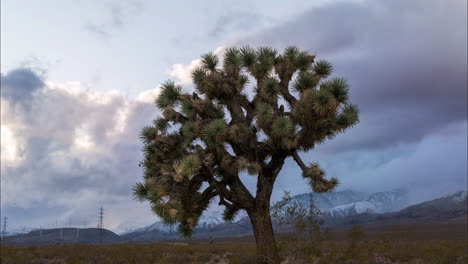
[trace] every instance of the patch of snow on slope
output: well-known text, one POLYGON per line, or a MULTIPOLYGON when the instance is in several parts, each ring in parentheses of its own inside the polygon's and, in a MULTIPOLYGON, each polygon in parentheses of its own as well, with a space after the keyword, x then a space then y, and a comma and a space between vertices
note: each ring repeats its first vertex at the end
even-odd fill
POLYGON ((324 213, 328 214, 334 217, 343 217, 349 215, 353 215, 363 213, 371 213, 376 211, 377 210, 376 205, 375 205, 368 201, 361 201, 357 202, 344 205, 337 206, 326 211, 324 213))
POLYGON ((466 200, 467 198, 467 194, 468 194, 467 190, 463 190, 465 191, 458 191, 454 193, 444 196, 450 198, 454 201, 457 202, 462 202, 466 200))
POLYGON ((364 213, 383 213, 397 211, 403 208, 408 205, 406 192, 402 190, 395 190, 387 192, 380 192, 366 196, 366 197, 359 201, 342 205, 336 206, 324 211, 323 213, 330 216, 337 217, 344 217, 346 216, 364 213))
POLYGON ((315 205, 319 210, 324 211, 333 208, 337 206, 343 205, 359 201, 366 197, 368 194, 362 192, 358 192, 349 190, 345 190, 341 191, 338 191, 330 193, 325 193, 303 194, 297 195, 292 197, 293 200, 300 203, 302 206, 307 207, 309 206, 310 199, 312 199, 315 205))

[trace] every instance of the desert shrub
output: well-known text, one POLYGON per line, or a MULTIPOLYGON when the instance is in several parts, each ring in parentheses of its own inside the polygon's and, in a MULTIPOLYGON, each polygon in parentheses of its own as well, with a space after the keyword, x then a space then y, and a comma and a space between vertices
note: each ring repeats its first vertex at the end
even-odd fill
POLYGON ((280 227, 291 232, 278 234, 280 238, 278 247, 284 257, 296 263, 302 262, 309 263, 317 259, 329 259, 332 257, 327 255, 332 252, 325 250, 324 243, 330 230, 323 227, 323 220, 319 218, 320 212, 313 202, 311 197, 308 207, 292 199, 289 192, 285 192, 282 200, 274 204, 272 208, 272 217, 279 223, 280 227))
POLYGON ((348 233, 348 244, 344 257, 344 259, 359 259, 363 250, 363 247, 361 247, 361 241, 364 235, 363 231, 359 225, 354 225, 350 230, 348 233))
MULTIPOLYGON (((33 263, 66 264, 163 264, 183 263, 190 264, 224 263, 235 264, 240 263, 244 264, 255 263, 256 248, 253 242, 226 242, 213 245, 202 243, 186 245, 173 245, 161 243, 145 244, 93 245, 63 245, 28 247, 22 246, 1 246, 0 263, 5 264, 29 264, 33 263)), ((307 254, 307 250, 297 252, 296 260, 293 259, 292 246, 283 242, 282 259, 287 263, 310 263, 321 264, 360 263, 364 264, 383 263, 467 264, 468 254, 468 247, 467 240, 457 241, 429 240, 411 240, 403 241, 399 239, 388 239, 366 240, 359 233, 357 228, 350 230, 347 239, 334 240, 330 237, 324 240, 321 247, 321 255, 307 254)))
POLYGON ((243 254, 239 255, 231 256, 229 260, 229 264, 255 264, 256 262, 256 256, 254 255, 241 255, 243 254))

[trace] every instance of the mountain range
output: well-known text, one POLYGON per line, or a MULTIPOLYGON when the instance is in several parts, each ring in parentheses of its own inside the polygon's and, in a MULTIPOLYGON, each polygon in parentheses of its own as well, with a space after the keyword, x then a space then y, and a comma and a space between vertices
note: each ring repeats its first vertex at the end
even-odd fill
MULTIPOLYGON (((327 226, 337 229, 355 224, 379 226, 400 224, 404 225, 428 223, 455 223, 466 232, 466 226, 468 207, 466 190, 456 192, 426 202, 410 205, 407 192, 398 189, 390 191, 373 193, 369 194, 347 190, 321 194, 302 194, 291 197, 291 202, 296 202, 304 206, 309 206, 311 200, 320 211, 326 225, 327 226)), ((89 228, 85 229, 69 228, 62 228, 35 230, 28 233, 6 237, 1 243, 20 245, 65 244, 74 243, 92 244, 105 243, 144 242, 182 239, 178 232, 176 226, 168 226, 159 221, 150 225, 119 235, 105 229, 89 228)), ((192 238, 211 238, 230 237, 251 236, 253 233, 250 221, 245 212, 241 213, 234 222, 223 222, 220 211, 209 211, 202 215, 192 238)), ((274 227, 277 231, 281 231, 279 226, 274 222, 274 227)))
POLYGON ((307 208, 310 204, 311 199, 315 206, 325 215, 333 217, 344 217, 357 214, 366 213, 383 213, 397 211, 409 205, 407 192, 401 189, 395 189, 395 190, 384 192, 380 192, 369 194, 348 190, 329 193, 311 194, 303 194, 292 197, 292 201, 296 201, 307 208))
MULTIPOLYGON (((403 221, 416 220, 420 217, 425 217, 429 219, 448 218, 467 214, 467 206, 466 191, 461 191, 422 203, 410 206, 407 192, 400 189, 390 191, 373 193, 370 194, 348 190, 319 194, 302 194, 291 197, 291 202, 296 202, 304 206, 309 206, 311 200, 321 212, 321 216, 325 221, 326 225, 331 227, 355 224, 364 224, 379 221, 403 221)), ((230 223, 226 223, 221 220, 221 212, 206 212, 201 218, 194 234, 194 238, 224 237, 252 235, 253 231, 249 220, 244 211, 239 220, 230 223)), ((181 238, 174 227, 170 230, 161 222, 157 222, 151 225, 120 235, 123 239, 131 241, 146 241, 175 240, 181 238)))

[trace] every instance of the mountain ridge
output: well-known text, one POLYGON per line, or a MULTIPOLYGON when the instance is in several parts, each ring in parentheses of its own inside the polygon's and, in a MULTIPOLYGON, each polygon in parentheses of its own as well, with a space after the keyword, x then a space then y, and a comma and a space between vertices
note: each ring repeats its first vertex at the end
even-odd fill
MULTIPOLYGON (((322 216, 329 227, 339 226, 343 226, 360 223, 364 224, 369 222, 382 220, 395 221, 400 218, 407 222, 408 218, 404 213, 397 214, 412 206, 407 202, 407 192, 401 189, 397 189, 387 192, 380 192, 372 194, 367 194, 359 193, 351 198, 355 200, 358 197, 363 197, 362 200, 369 202, 382 202, 382 199, 376 199, 376 197, 384 198, 391 201, 391 205, 384 208, 387 212, 382 213, 378 209, 376 212, 366 211, 364 212, 354 211, 347 215, 334 215, 328 214, 326 209, 322 216)), ((233 223, 225 223, 215 226, 208 230, 199 230, 194 233, 194 238, 241 236, 246 235, 251 235, 252 231, 249 218, 244 217, 233 223)), ((451 194, 461 198, 456 199, 450 196, 450 194, 428 201, 419 204, 422 204, 446 197, 446 199, 460 200, 465 197, 464 201, 466 205, 466 194, 459 196, 460 190, 451 194)), ((181 239, 177 233, 169 234, 160 234, 151 238, 158 240, 162 237, 162 240, 169 239, 181 239)), ((303 205, 308 205, 309 198, 309 194, 300 194, 292 197, 292 200, 297 199, 303 205)), ((121 236, 127 239, 138 241, 138 235, 129 234, 121 236)), ((458 212, 453 213, 454 216, 463 215, 463 210, 458 210, 458 212)), ((328 201, 332 200, 329 194, 321 197, 328 201)), ((446 213, 441 217, 451 217, 450 213, 446 213)), ((423 214, 431 215, 431 212, 424 211, 423 214)), ((355 205, 357 201, 346 205, 355 205)), ((453 208, 449 206, 451 213, 453 208)), ((152 231, 154 235, 156 231, 152 231)), ((333 203, 328 203, 329 206, 333 203)), ((150 236, 145 237, 150 239, 150 236)), ((466 192, 465 190, 461 192, 466 192)))
POLYGON ((95 228, 53 228, 51 229, 36 229, 27 233, 13 235, 7 236, 2 239, 2 244, 23 245, 39 245, 62 244, 111 244, 124 242, 120 236, 110 230, 95 228))
MULTIPOLYGON (((390 205, 383 209, 389 210, 403 206, 405 194, 397 190, 387 192, 380 192, 379 195, 347 192, 344 193, 352 197, 348 199, 332 197, 331 193, 317 198, 318 203, 322 203, 322 208, 332 207, 323 212, 321 216, 328 227, 337 228, 348 227, 355 224, 380 226, 400 224, 409 225, 421 223, 455 224, 461 226, 466 225, 468 210, 467 191, 463 190, 451 193, 431 200, 407 206, 399 210, 382 213, 358 210, 352 211, 347 215, 337 214, 333 215, 326 212, 337 211, 337 207, 354 208, 364 201, 378 205, 381 201, 390 201, 390 205), (354 201, 346 204, 330 207, 338 203, 337 201, 345 202, 354 201), (361 201, 356 201, 360 197, 361 201)), ((19 245, 76 244, 99 244, 99 229, 95 228, 57 228, 53 229, 34 230, 29 233, 6 237, 1 243, 19 245)), ((210 213, 201 218, 202 225, 196 228, 193 239, 249 236, 253 234, 250 219, 245 216, 234 222, 227 223, 223 222, 219 223, 219 219, 210 213)), ((102 243, 106 244, 132 242, 147 242, 169 240, 178 240, 182 239, 175 226, 168 230, 163 228, 157 222, 150 225, 124 234, 118 235, 108 230, 102 229, 102 243)), ((311 197, 308 193, 291 197, 306 204, 311 197)), ((278 231, 282 231, 275 222, 273 227, 278 231)))
MULTIPOLYGON (((323 213, 333 211, 335 215, 339 209, 351 207, 355 204, 362 202, 372 203, 383 202, 375 197, 382 196, 406 196, 406 192, 401 189, 396 189, 390 191, 373 193, 369 194, 364 192, 359 192, 350 190, 346 190, 330 193, 323 193, 315 194, 307 193, 296 195, 291 197, 292 201, 298 202, 300 204, 305 207, 309 207, 311 197, 315 206, 323 213)), ((197 229, 209 228, 215 225, 224 223, 221 217, 222 213, 221 211, 216 211, 212 212, 206 211, 200 218, 197 229)), ((125 233, 156 230, 164 232, 173 232, 176 228, 166 225, 161 220, 150 225, 125 233)), ((384 209, 377 209, 375 212, 382 213, 392 211, 403 208, 402 204, 407 204, 407 197, 405 197, 406 200, 401 202, 398 206, 392 204, 391 209, 384 207, 384 209)), ((237 218, 239 220, 247 216, 245 212, 241 212, 237 218)), ((368 210, 365 212, 374 212, 369 210, 373 207, 376 208, 376 206, 369 206, 368 210)), ((360 209, 354 213, 362 213, 360 209)))

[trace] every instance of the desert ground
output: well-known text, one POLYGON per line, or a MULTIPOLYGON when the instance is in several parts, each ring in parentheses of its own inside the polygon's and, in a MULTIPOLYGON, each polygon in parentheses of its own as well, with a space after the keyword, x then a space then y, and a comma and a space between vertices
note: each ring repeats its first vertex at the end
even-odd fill
MULTIPOLYGON (((282 263, 422 263, 468 263, 468 249, 466 217, 462 217, 447 223, 437 224, 423 223, 416 225, 374 225, 360 226, 356 229, 348 228, 337 228, 329 232, 323 241, 307 242, 301 241, 293 234, 277 234, 278 240, 278 245, 282 258, 282 263)), ((130 243, 109 245, 78 245, 26 246, 1 246, 1 264, 45 263, 52 264, 104 263, 179 264, 200 264, 204 263, 235 264, 242 264, 255 263, 255 245, 253 237, 247 237, 168 241, 155 243, 142 243, 134 244, 130 243)))

